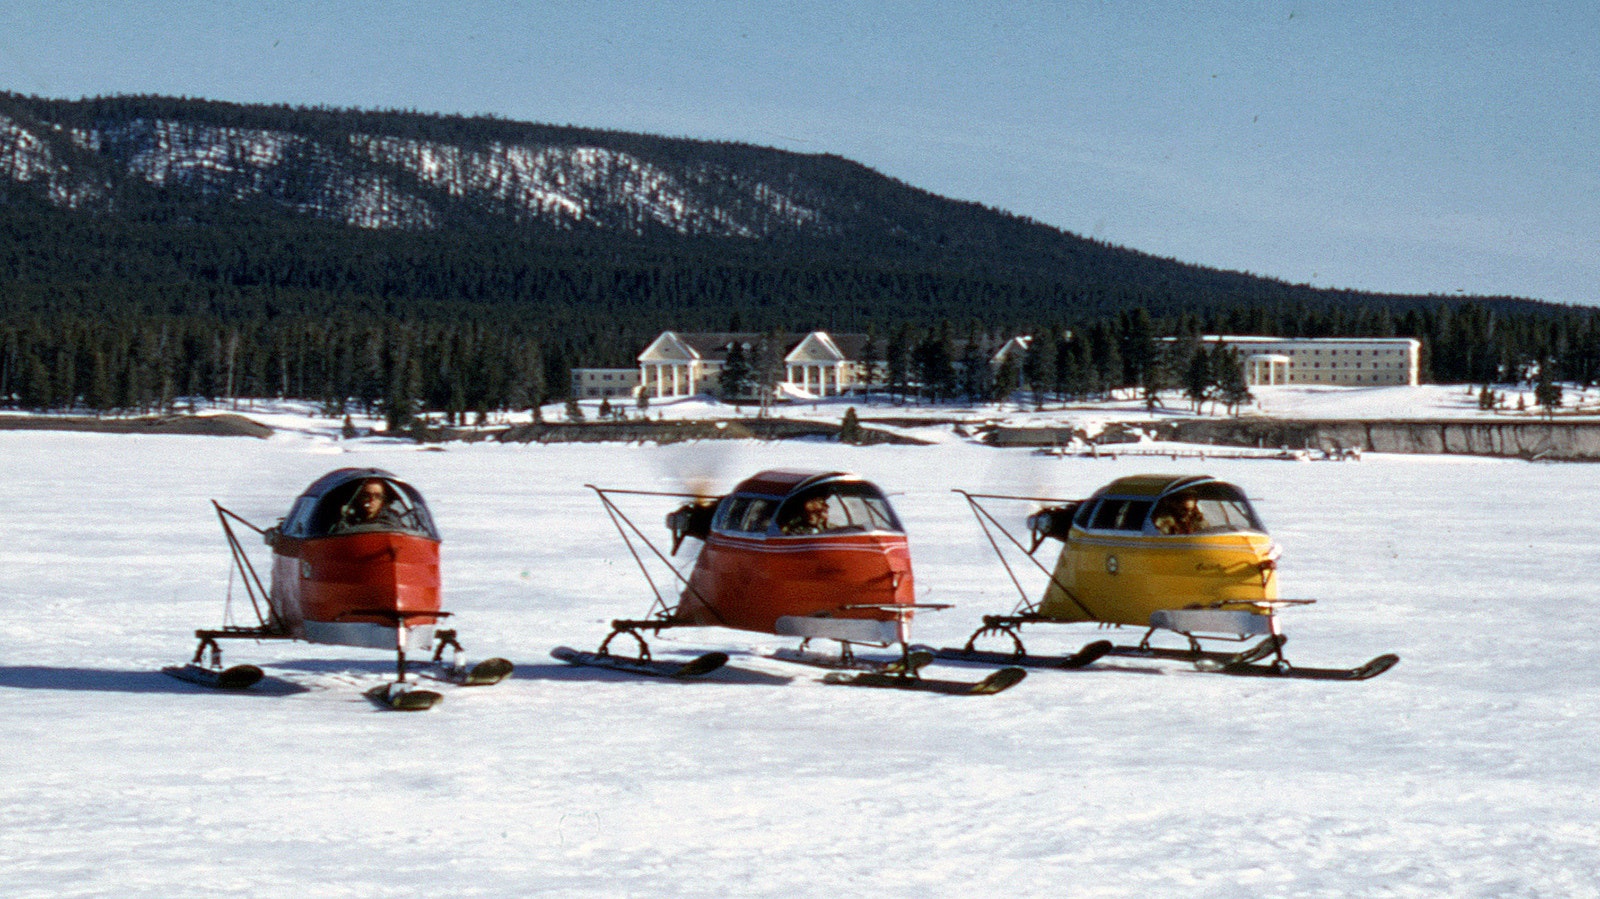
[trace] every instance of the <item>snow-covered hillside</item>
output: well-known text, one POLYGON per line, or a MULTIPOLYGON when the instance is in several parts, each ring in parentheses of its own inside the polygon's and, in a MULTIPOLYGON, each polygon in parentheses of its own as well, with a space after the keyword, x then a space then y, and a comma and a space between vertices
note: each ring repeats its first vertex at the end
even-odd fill
MULTIPOLYGON (((658 649, 668 657, 716 647, 734 654, 730 666, 695 683, 661 682, 560 665, 547 655, 558 643, 592 649, 613 617, 644 613, 649 593, 585 483, 673 490, 686 472, 730 482, 767 465, 856 469, 885 486, 910 530, 920 598, 955 608, 918 618, 916 638, 935 644, 961 640, 985 612, 1009 610, 1016 597, 953 487, 1077 496, 1152 462, 1047 458, 968 445, 854 448, 815 443, 656 446, 452 445, 442 450, 285 432, 269 440, 0 432, 0 457, 8 472, 0 571, 0 807, 6 896, 779 896, 1596 896, 1595 745, 1600 742, 1600 639, 1591 627, 1597 535, 1582 514, 1594 480, 1588 466, 1377 455, 1337 466, 1211 461, 1202 469, 1245 485, 1282 546, 1285 593, 1320 601, 1284 614, 1291 658, 1304 664, 1349 663, 1391 650, 1404 660, 1382 678, 1359 684, 1240 680, 1130 659, 1077 672, 1040 671, 999 697, 959 698, 823 686, 814 672, 761 658, 781 641, 723 629, 669 633, 658 649), (278 685, 247 696, 209 693, 156 673, 193 650, 192 629, 220 623, 230 577, 211 499, 267 524, 317 475, 344 465, 385 466, 422 488, 445 535, 445 597, 469 651, 516 661, 516 677, 493 689, 453 692, 434 713, 379 713, 359 696, 391 663, 379 652, 299 645, 232 645, 228 661, 264 663, 278 685)), ((1039 649, 1076 647, 1095 631, 1038 628, 1039 649)), ((665 508, 636 496, 638 521, 652 528, 665 508)))
POLYGON ((630 153, 604 147, 563 144, 453 143, 357 132, 341 137, 257 127, 240 127, 176 119, 143 117, 72 128, 49 122, 29 124, 0 113, 0 179, 47 184, 49 202, 69 209, 107 204, 116 180, 69 162, 53 144, 56 139, 118 172, 155 187, 187 189, 202 197, 273 204, 292 212, 366 228, 431 230, 443 226, 449 202, 465 201, 481 212, 566 228, 594 225, 637 234, 648 225, 682 234, 747 238, 822 227, 822 213, 782 186, 706 160, 670 167, 630 153))

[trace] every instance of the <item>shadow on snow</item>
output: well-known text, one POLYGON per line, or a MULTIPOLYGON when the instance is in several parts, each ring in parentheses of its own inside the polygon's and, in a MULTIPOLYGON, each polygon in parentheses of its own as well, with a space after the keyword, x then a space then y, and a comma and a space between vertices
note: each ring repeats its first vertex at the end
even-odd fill
POLYGON ((280 696, 306 692, 308 688, 269 676, 246 691, 219 691, 173 678, 159 671, 36 666, 0 666, 0 687, 27 689, 96 692, 185 694, 231 692, 249 696, 280 696))

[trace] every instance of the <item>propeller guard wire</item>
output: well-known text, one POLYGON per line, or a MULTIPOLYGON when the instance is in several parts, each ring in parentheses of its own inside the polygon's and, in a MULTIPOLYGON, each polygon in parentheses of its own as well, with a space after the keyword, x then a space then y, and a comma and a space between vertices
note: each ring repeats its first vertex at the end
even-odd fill
POLYGON ((1020 595, 1021 599, 1011 614, 1012 618, 1037 614, 1037 604, 1030 600, 1020 581, 990 529, 990 523, 1037 568, 1092 621, 1101 621, 1100 616, 1096 615, 1086 606, 1056 577, 1055 572, 1047 568, 1015 538, 1005 526, 976 500, 983 498, 1040 502, 1040 498, 974 494, 957 488, 952 490, 966 499, 987 539, 1020 595))
POLYGON ((727 624, 715 607, 707 601, 684 575, 611 499, 608 494, 617 494, 704 498, 695 494, 669 493, 601 488, 592 484, 584 484, 590 489, 595 491, 650 587, 656 599, 647 615, 664 619, 672 614, 677 606, 669 606, 629 534, 630 529, 659 561, 670 570, 679 583, 722 623, 727 624))

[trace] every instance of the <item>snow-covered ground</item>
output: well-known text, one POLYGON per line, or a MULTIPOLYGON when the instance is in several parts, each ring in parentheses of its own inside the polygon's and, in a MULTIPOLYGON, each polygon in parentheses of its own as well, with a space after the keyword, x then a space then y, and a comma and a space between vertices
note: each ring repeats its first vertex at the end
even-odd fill
MULTIPOLYGON (((1207 402, 1200 411, 1177 391, 1166 391, 1158 408, 1152 412, 1137 391, 1125 390, 1109 399, 1070 403, 1051 402, 1040 410, 1021 392, 1014 401, 981 404, 897 402, 881 395, 820 398, 809 401, 795 396, 770 408, 770 414, 791 419, 839 422, 848 408, 856 408, 859 417, 879 427, 938 442, 960 439, 950 433, 953 424, 970 431, 973 426, 1070 426, 1093 435, 1112 422, 1137 423, 1161 419, 1226 418, 1229 414, 1222 406, 1207 402)), ((1407 419, 1500 421, 1543 420, 1545 416, 1528 387, 1498 385, 1494 389, 1500 405, 1487 410, 1479 408, 1479 387, 1458 385, 1424 385, 1412 387, 1269 386, 1253 388, 1254 401, 1238 410, 1239 415, 1288 419, 1381 420, 1407 419)), ((316 403, 267 399, 211 402, 186 398, 177 401, 177 410, 205 415, 237 413, 284 432, 329 436, 339 433, 342 421, 324 416, 316 403)), ((631 400, 584 400, 580 404, 586 422, 601 420, 603 407, 618 411, 633 419, 696 420, 753 417, 764 413, 755 405, 725 403, 703 396, 652 400, 643 411, 631 400)), ((1566 384, 1557 418, 1600 420, 1600 388, 1566 384)), ((531 422, 530 412, 490 414, 484 424, 491 429, 531 422)), ((364 433, 383 429, 382 418, 352 412, 352 425, 364 433)), ((542 407, 543 421, 560 422, 568 420, 564 402, 542 407)), ((0 411, 0 418, 30 417, 30 413, 0 411)), ((429 414, 430 424, 443 425, 443 415, 429 414)))
MULTIPOLYGON (((7 490, 0 512, 0 893, 9 896, 1138 896, 1595 896, 1600 859, 1600 631, 1595 630, 1593 468, 1483 459, 1379 456, 1342 464, 1055 459, 955 442, 929 447, 733 442, 671 446, 451 444, 439 449, 284 431, 268 440, 0 431, 7 490), (1128 472, 1202 470, 1243 484, 1283 547, 1284 593, 1320 602, 1284 613, 1291 660, 1343 665, 1393 650, 1402 664, 1369 683, 1244 680, 1129 659, 1079 672, 1039 671, 998 697, 961 698, 821 685, 817 672, 759 658, 783 640, 717 629, 669 632, 656 646, 671 658, 714 647, 734 654, 730 666, 693 684, 564 667, 547 656, 556 644, 594 648, 611 618, 645 613, 648 590, 585 483, 674 490, 685 476, 730 483, 765 466, 857 469, 887 488, 910 531, 920 598, 955 608, 917 619, 917 639, 947 645, 1017 598, 954 488, 1078 496, 1128 472), (156 673, 193 651, 192 629, 219 624, 229 586, 228 558, 208 499, 269 524, 316 475, 347 464, 388 467, 423 490, 445 535, 445 596, 469 651, 513 659, 516 677, 493 689, 452 691, 440 709, 424 714, 379 713, 359 695, 392 664, 381 652, 290 644, 230 645, 227 661, 263 663, 275 679, 252 696, 210 693, 156 673)), ((1075 648, 1096 632, 1040 626, 1029 641, 1039 651, 1075 648)), ((658 529, 665 502, 634 496, 636 521, 658 529)))

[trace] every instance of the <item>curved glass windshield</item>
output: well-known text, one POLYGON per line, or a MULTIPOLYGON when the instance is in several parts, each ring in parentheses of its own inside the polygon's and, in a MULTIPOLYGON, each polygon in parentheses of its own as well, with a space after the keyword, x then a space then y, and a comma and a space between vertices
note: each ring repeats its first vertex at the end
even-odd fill
POLYGON ((1242 491, 1230 484, 1210 481, 1163 496, 1151 513, 1150 522, 1155 532, 1166 535, 1184 535, 1246 530, 1266 532, 1242 491))
POLYGON ((864 483, 843 483, 825 485, 802 492, 789 498, 779 510, 777 518, 780 532, 786 535, 806 535, 842 531, 871 531, 884 530, 897 531, 901 529, 886 499, 874 486, 864 483))
MULTIPOLYGON (((399 532, 414 533, 437 539, 432 521, 419 494, 411 486, 381 478, 374 477, 354 480, 331 489, 316 503, 303 525, 304 533, 289 535, 310 537, 367 532, 399 532)), ((295 519, 294 512, 301 512, 301 505, 297 505, 290 518, 295 519)))

